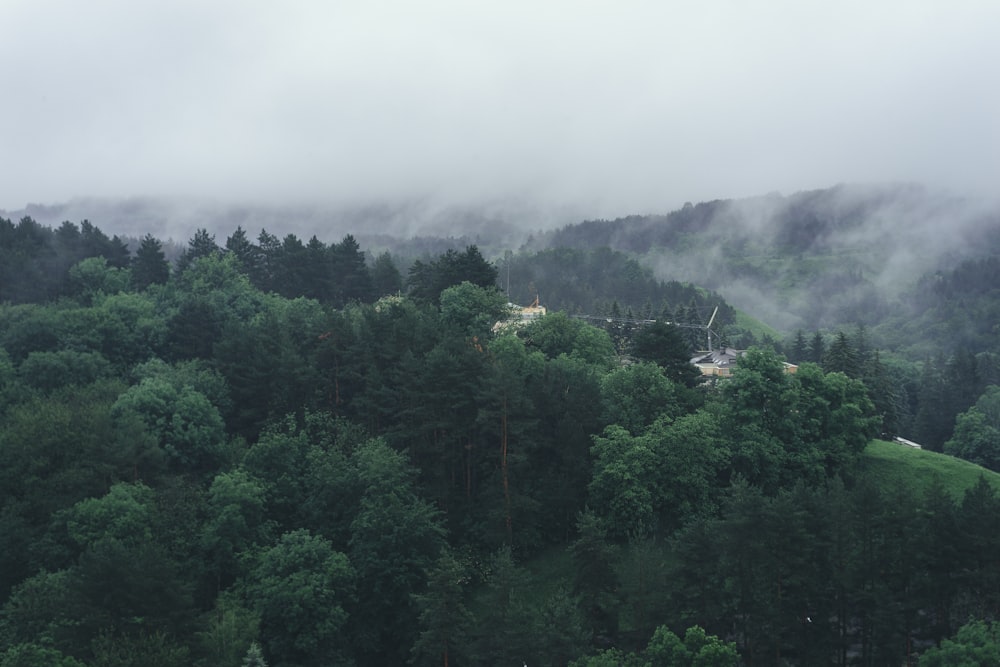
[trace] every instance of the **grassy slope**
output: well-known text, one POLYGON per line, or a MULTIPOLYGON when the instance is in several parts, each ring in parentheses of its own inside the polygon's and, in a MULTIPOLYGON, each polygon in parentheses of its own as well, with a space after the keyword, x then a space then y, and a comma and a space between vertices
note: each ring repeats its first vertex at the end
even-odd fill
POLYGON ((758 340, 763 340, 765 336, 770 337, 772 340, 781 341, 785 336, 779 331, 746 313, 737 309, 736 312, 735 323, 740 329, 752 332, 758 340))
POLYGON ((865 451, 862 465, 867 474, 877 481, 886 485, 898 482, 920 493, 937 477, 957 501, 961 501, 964 491, 977 483, 980 475, 984 475, 1000 494, 1000 474, 991 471, 972 463, 943 454, 924 450, 919 450, 885 441, 876 440, 871 442, 865 451))

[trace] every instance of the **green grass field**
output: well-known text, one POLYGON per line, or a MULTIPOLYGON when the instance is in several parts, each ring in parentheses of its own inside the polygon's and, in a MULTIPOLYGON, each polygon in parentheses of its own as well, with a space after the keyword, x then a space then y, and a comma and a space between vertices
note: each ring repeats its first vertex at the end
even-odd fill
POLYGON ((962 500, 965 490, 976 484, 980 476, 984 476, 1000 494, 1000 475, 975 464, 940 453, 916 449, 886 441, 877 440, 870 442, 863 455, 862 470, 878 483, 891 484, 902 484, 921 494, 937 478, 958 502, 962 500))

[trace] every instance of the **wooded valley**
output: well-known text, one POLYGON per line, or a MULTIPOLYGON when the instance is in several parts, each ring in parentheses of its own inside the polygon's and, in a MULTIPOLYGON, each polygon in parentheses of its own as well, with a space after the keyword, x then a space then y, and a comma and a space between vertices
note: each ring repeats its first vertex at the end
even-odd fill
MULTIPOLYGON (((233 229, 223 243, 202 228, 172 263, 161 239, 110 237, 88 220, 49 228, 32 220, 0 220, 0 646, 0 666, 347 665, 917 665, 959 664, 965 650, 1000 651, 995 620, 1000 602, 1000 448, 1000 359, 996 355, 997 259, 989 250, 922 273, 887 297, 860 267, 835 308, 799 310, 794 328, 774 329, 725 299, 726 280, 703 286, 663 277, 650 248, 697 247, 709 216, 700 204, 657 220, 595 221, 565 228, 509 254, 462 243, 437 254, 366 251, 352 234, 333 242, 233 229), (888 477, 871 457, 870 442, 900 436, 982 466, 977 477, 931 476, 915 485, 904 458, 888 477), (730 377, 705 379, 690 362, 714 312, 713 343, 746 351, 730 377), (548 314, 521 322, 510 309, 539 297, 548 314)), ((779 227, 784 268, 773 288, 789 294, 813 286, 839 220, 797 201, 779 227), (808 265, 815 269, 797 284, 788 277, 808 265)), ((764 285, 766 264, 733 239, 747 258, 741 270, 764 285)))

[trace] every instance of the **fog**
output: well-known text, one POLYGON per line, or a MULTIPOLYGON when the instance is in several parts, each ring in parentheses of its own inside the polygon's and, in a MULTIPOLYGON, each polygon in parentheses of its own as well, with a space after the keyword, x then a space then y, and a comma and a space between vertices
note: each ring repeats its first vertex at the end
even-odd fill
POLYGON ((686 202, 822 188, 841 182, 876 183, 914 182, 973 196, 997 197, 1000 171, 1000 90, 998 86, 1000 4, 991 1, 802 3, 506 2, 485 6, 478 3, 192 1, 139 3, 122 0, 8 0, 1 4, 0 210, 74 202, 77 220, 110 200, 146 201, 183 211, 293 206, 302 211, 372 209, 422 211, 424 220, 448 220, 445 210, 486 210, 485 220, 534 227, 587 218, 670 211, 686 202))

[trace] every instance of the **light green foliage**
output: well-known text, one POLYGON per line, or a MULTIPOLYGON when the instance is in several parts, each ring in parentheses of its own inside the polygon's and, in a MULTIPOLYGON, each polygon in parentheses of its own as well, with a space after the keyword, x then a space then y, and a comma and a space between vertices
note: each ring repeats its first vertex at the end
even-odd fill
POLYGON ((595 436, 592 451, 594 458, 593 477, 589 486, 589 501, 604 514, 617 537, 643 537, 667 528, 674 528, 693 516, 712 513, 718 501, 718 477, 729 464, 729 453, 717 422, 708 413, 698 412, 672 422, 667 418, 661 418, 637 437, 617 425, 607 427, 602 436, 595 436))
POLYGON ((610 369, 614 362, 616 355, 612 340, 604 330, 591 326, 581 320, 569 318, 564 312, 555 312, 531 322, 522 331, 520 335, 532 345, 538 347, 550 360, 562 355, 574 357, 601 368, 610 369))
POLYGON ((144 423, 148 431, 155 436, 170 461, 181 469, 196 471, 206 471, 223 460, 225 453, 225 438, 224 425, 219 412, 202 393, 186 385, 179 388, 172 383, 159 377, 145 379, 121 395, 112 408, 112 414, 118 422, 126 421, 129 416, 136 416, 144 423))
POLYGON ((686 667, 691 665, 692 653, 682 640, 666 626, 658 626, 655 631, 646 649, 645 654, 650 661, 651 667, 686 667))
POLYGON ((650 667, 650 663, 634 653, 628 653, 616 648, 600 650, 596 655, 579 658, 569 663, 569 667, 650 667))
POLYGON ((80 352, 69 350, 62 350, 53 352, 31 352, 18 369, 18 374, 23 384, 46 392, 68 385, 86 385, 111 375, 110 363, 100 354, 95 352, 80 352))
POLYGON ((149 294, 117 293, 96 300, 94 308, 99 314, 97 326, 101 336, 101 351, 115 366, 124 370, 153 356, 164 348, 167 334, 167 324, 153 297, 149 294))
POLYGON ((928 649, 921 657, 919 663, 921 667, 990 667, 1000 664, 1000 627, 996 623, 979 620, 973 620, 960 628, 955 638, 942 640, 940 647, 928 649))
POLYGON ((104 538, 111 538, 125 542, 139 542, 151 539, 156 526, 156 515, 154 492, 143 484, 116 483, 104 497, 81 500, 63 514, 69 536, 77 545, 84 548, 104 538))
POLYGON ((739 656, 734 643, 721 641, 717 636, 707 635, 703 629, 696 625, 687 629, 683 641, 665 626, 658 627, 644 652, 638 653, 627 653, 619 649, 606 649, 593 656, 585 657, 569 663, 571 667, 735 667, 739 661, 739 656))
POLYGON ((480 287, 464 280, 461 284, 444 289, 440 295, 441 320, 447 325, 470 336, 476 337, 483 341, 489 336, 495 323, 506 318, 507 307, 504 295, 494 287, 480 287))
POLYGON ((265 485, 241 468, 232 472, 218 474, 212 482, 208 496, 209 517, 205 523, 201 539, 201 546, 208 553, 220 584, 229 582, 241 569, 238 563, 240 555, 267 537, 269 526, 265 520, 265 485))
POLYGON ((100 633, 92 642, 93 657, 88 663, 89 667, 133 667, 140 665, 151 667, 190 667, 189 648, 181 645, 166 633, 161 631, 144 632, 136 634, 118 634, 108 631, 100 633))
POLYGON ((824 373, 815 365, 804 363, 794 375, 784 373, 781 359, 771 350, 751 348, 741 360, 732 377, 722 384, 724 426, 732 444, 734 472, 770 491, 789 486, 800 480, 816 483, 829 475, 846 473, 878 430, 881 420, 876 414, 863 384, 840 373, 824 373))
POLYGON ((268 667, 260 647, 255 641, 249 647, 244 658, 243 667, 268 667))
POLYGON ((654 474, 656 454, 645 439, 632 436, 626 429, 616 425, 606 427, 602 436, 595 437, 592 451, 594 458, 594 474, 588 489, 590 502, 606 516, 615 535, 619 537, 648 535, 656 529, 656 502, 658 494, 658 482, 654 474))
POLYGON ((923 491, 939 479, 953 498, 960 501, 966 489, 973 487, 981 477, 1000 492, 1000 475, 967 461, 927 450, 918 450, 885 441, 875 440, 868 445, 863 454, 863 464, 865 475, 879 485, 886 486, 896 480, 917 491, 923 491))
POLYGON ((346 632, 347 610, 354 598, 355 573, 346 555, 334 550, 329 542, 304 530, 295 530, 282 536, 278 543, 262 553, 248 583, 249 598, 261 619, 261 639, 273 661, 274 667, 316 667, 329 664, 344 664, 347 653, 348 639, 346 632))
POLYGON ((201 360, 181 361, 170 365, 156 357, 147 362, 136 365, 131 374, 140 382, 147 379, 157 379, 166 381, 179 390, 189 387, 204 395, 222 413, 230 408, 231 402, 225 378, 216 370, 209 367, 207 363, 201 360))
POLYGON ((216 600, 215 606, 206 616, 204 623, 205 629, 196 633, 198 651, 203 657, 201 663, 206 667, 237 667, 248 664, 263 665, 263 657, 255 640, 259 633, 260 618, 258 614, 246 607, 240 599, 232 593, 224 592, 216 600), (256 663, 244 662, 252 653, 256 653, 260 661, 256 663))
POLYGON ((65 655, 56 649, 33 643, 23 643, 11 647, 0 653, 0 667, 87 667, 84 664, 71 657, 65 655))
POLYGON ((90 302, 97 296, 101 294, 109 295, 118 293, 126 290, 130 281, 130 270, 110 267, 105 257, 91 257, 81 261, 69 269, 69 276, 74 292, 80 294, 86 302, 90 302))
POLYGON ((639 363, 615 369, 601 379, 602 409, 605 423, 619 425, 636 436, 657 419, 664 416, 672 418, 679 416, 682 411, 678 398, 678 387, 664 376, 660 368, 653 363, 639 363))
POLYGON ((958 416, 952 438, 944 444, 944 452, 996 471, 1000 471, 1000 386, 989 386, 973 407, 958 416))

